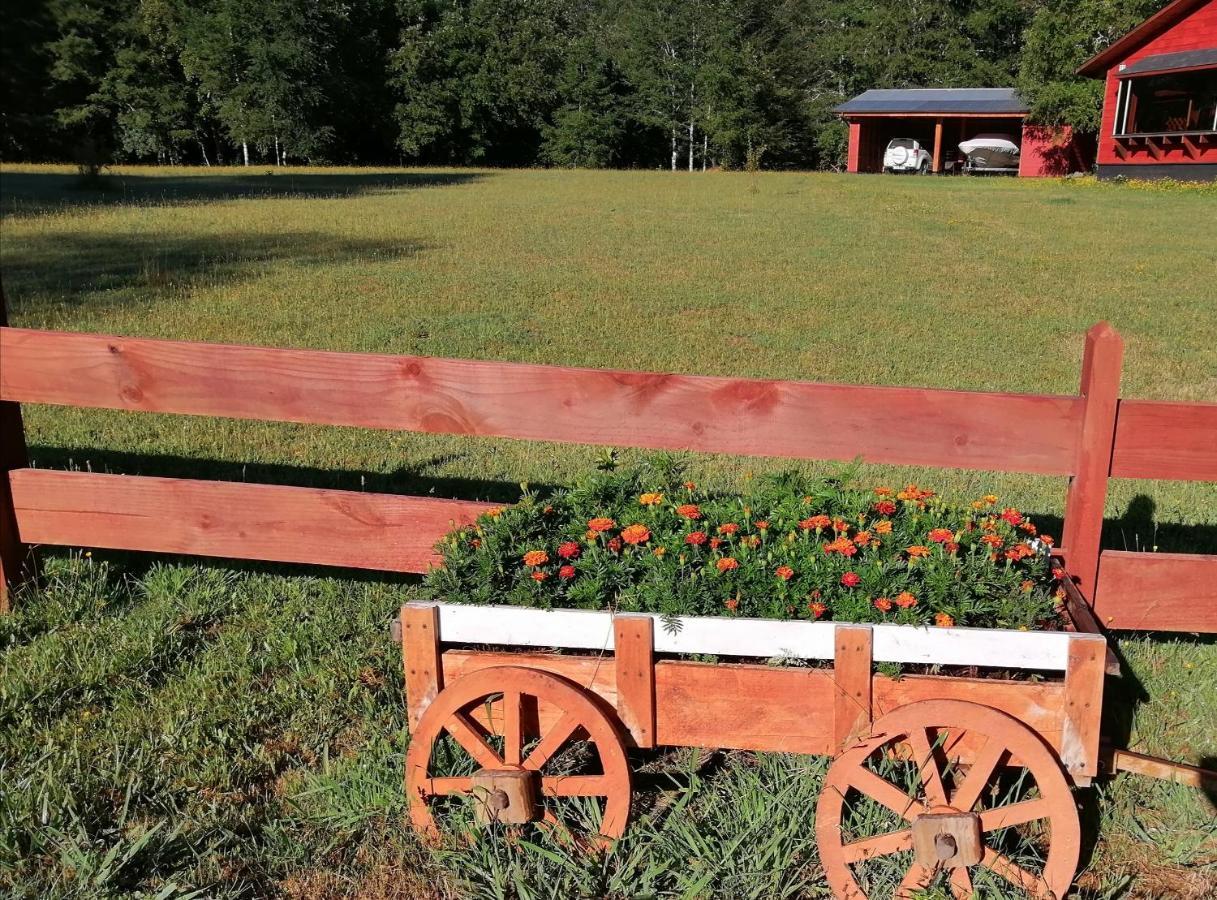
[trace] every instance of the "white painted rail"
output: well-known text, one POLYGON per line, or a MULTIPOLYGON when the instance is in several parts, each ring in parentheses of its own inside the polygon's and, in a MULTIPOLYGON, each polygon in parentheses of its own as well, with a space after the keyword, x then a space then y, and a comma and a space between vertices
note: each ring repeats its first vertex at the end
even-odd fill
MULTIPOLYGON (((1065 632, 1027 632, 1003 629, 949 628, 872 624, 874 661, 880 662, 913 663, 1057 671, 1067 670, 1070 640, 1102 640, 1097 636, 1065 632)), ((711 617, 680 617, 672 621, 651 614, 655 621, 655 652, 664 653, 826 660, 834 659, 836 623, 711 617)), ((613 614, 606 612, 571 610, 539 610, 516 607, 440 604, 416 604, 439 607, 441 642, 610 651, 613 647, 613 614)))

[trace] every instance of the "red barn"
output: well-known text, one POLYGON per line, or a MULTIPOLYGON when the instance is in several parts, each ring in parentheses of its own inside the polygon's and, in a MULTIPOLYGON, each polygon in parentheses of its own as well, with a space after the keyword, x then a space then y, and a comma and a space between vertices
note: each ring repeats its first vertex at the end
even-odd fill
POLYGON ((1080 75, 1106 79, 1097 161, 1099 177, 1174 178, 1192 180, 1217 180, 1217 0, 1175 0, 1078 69, 1080 75))

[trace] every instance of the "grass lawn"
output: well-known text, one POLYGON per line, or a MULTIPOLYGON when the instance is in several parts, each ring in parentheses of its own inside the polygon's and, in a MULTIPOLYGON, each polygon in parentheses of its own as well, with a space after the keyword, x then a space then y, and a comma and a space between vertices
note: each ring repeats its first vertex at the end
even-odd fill
MULTIPOLYGON (((81 190, 63 167, 0 168, 3 281, 13 325, 177 338, 770 377, 1061 393, 1076 391, 1084 329, 1107 318, 1127 339, 1124 396, 1207 401, 1217 397, 1217 193, 1080 182, 725 174, 355 170, 116 170, 106 191, 81 190)), ((422 850, 402 824, 401 765, 405 741, 399 663, 385 624, 412 588, 408 579, 68 553, 48 555, 46 581, 0 623, 0 891, 17 896, 427 896, 825 896, 810 826, 823 758, 685 752, 649 762, 675 780, 608 859, 597 862, 549 845, 422 850)), ((255 480, 510 501, 524 483, 559 484, 592 466, 603 450, 494 440, 28 407, 25 427, 37 466, 255 480)), ((1217 887, 1217 828, 1212 801, 1193 790, 1123 776, 1081 796, 1087 821, 1102 828, 1079 883, 1085 896, 1208 897, 1217 887)), ((1127 733, 1132 748, 1188 761, 1217 759, 1217 646, 1210 640, 1129 638, 1120 642, 1128 676, 1111 687, 1111 733, 1127 733)), ((1217 553, 1217 485, 1122 482, 1109 497, 1108 546, 1217 553)), ((1062 508, 1062 479, 868 467, 866 478, 918 479, 960 500, 990 490, 1050 521, 1062 508)), ((691 464, 698 481, 728 487, 746 471, 784 467, 782 463, 699 456, 691 464)))

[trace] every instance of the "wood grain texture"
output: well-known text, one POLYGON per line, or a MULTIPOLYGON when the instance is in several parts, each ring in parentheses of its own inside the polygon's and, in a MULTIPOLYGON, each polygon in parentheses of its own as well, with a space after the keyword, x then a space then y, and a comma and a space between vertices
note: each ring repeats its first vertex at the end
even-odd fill
POLYGON ((1082 403, 1080 398, 758 380, 427 358, 279 349, 8 329, 0 330, 0 350, 7 360, 0 378, 0 399, 66 405, 608 445, 812 459, 854 459, 884 463, 1003 470, 1062 475, 1074 472, 1082 403))
POLYGON ((455 524, 468 524, 492 505, 471 502, 283 486, 27 469, 14 470, 9 475, 20 540, 28 544, 49 544, 302 563, 402 572, 425 572, 438 559, 433 546, 455 524))
MULTIPOLYGON (((11 401, 0 401, 0 615, 11 610, 11 592, 24 575, 31 560, 28 547, 19 540, 16 515, 7 476, 8 472, 28 465, 22 417, 18 403, 11 401)), ((0 329, 7 325, 6 298, 0 285, 0 329)), ((0 374, 5 366, 0 365, 0 374)))
POLYGON ((842 749, 869 733, 872 722, 872 680, 873 648, 871 627, 863 625, 837 625, 835 636, 835 652, 833 673, 834 741, 836 748, 842 749))
POLYGON ((1070 572, 1074 577, 1081 593, 1093 604, 1099 558, 1108 476, 1112 461, 1123 354, 1123 340, 1107 322, 1100 322, 1087 331, 1081 379, 1081 391, 1084 406, 1077 455, 1067 495, 1061 546, 1070 572))
POLYGON ((1217 404, 1156 402, 1133 400, 1121 400, 1119 407, 1111 475, 1118 478, 1217 481, 1217 404))
POLYGON ((444 681, 438 628, 439 624, 438 610, 433 607, 403 605, 400 614, 404 680, 408 721, 412 731, 425 711, 443 687, 444 681))
POLYGON ((614 617, 615 642, 614 661, 616 670, 617 698, 616 707, 619 719, 636 746, 644 748, 655 747, 655 730, 654 635, 654 621, 650 616, 618 615, 614 617))
POLYGON ((1070 643, 1070 660, 1065 679, 1064 713, 1059 754, 1062 764, 1076 783, 1082 783, 1098 774, 1101 716, 1105 677, 1107 643, 1104 638, 1092 635, 1079 635, 1070 643))
POLYGON ((1105 550, 1101 558, 1095 612, 1100 622, 1107 628, 1186 632, 1217 633, 1217 555, 1136 552, 1105 550))

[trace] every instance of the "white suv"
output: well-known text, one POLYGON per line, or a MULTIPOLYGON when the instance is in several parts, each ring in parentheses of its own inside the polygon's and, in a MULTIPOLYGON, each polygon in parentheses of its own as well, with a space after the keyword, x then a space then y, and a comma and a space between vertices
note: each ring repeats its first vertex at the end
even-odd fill
POLYGON ((908 173, 929 174, 931 167, 931 156, 916 140, 905 138, 894 138, 889 143, 885 151, 883 159, 883 169, 884 173, 904 172, 908 173))

